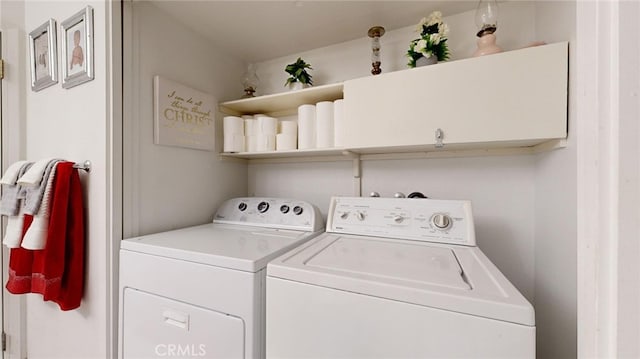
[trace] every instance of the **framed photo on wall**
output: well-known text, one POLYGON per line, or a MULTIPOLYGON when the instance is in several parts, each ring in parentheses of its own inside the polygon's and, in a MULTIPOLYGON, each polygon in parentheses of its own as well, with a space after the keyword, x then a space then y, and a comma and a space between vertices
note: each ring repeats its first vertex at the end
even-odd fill
POLYGON ((39 91, 58 82, 57 71, 57 51, 56 47, 57 39, 57 35, 56 21, 52 18, 34 30, 29 35, 30 62, 31 72, 31 87, 33 91, 39 91))
POLYGON ((67 89, 94 79, 93 28, 93 8, 88 6, 61 23, 63 60, 62 73, 62 86, 67 89))

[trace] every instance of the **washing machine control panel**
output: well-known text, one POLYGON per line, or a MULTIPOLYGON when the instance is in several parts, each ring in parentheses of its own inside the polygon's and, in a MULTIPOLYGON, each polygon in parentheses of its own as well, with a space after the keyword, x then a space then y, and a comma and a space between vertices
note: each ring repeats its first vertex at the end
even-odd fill
POLYGON ((334 197, 331 201, 327 223, 327 232, 405 239, 475 246, 475 232, 470 201, 400 198, 342 197, 334 197))
POLYGON ((238 224, 273 228, 290 229, 308 231, 318 231, 324 228, 322 217, 318 209, 313 205, 307 202, 299 200, 278 198, 250 197, 229 199, 221 205, 215 215, 214 219, 214 223, 238 224))

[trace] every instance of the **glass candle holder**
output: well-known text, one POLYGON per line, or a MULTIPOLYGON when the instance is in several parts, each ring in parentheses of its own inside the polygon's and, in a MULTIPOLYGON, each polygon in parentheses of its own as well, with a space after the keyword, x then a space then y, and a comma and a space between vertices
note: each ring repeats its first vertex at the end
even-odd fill
POLYGON ((371 44, 372 55, 371 56, 372 68, 371 73, 376 76, 382 72, 381 67, 381 61, 380 52, 381 48, 380 41, 380 37, 384 35, 385 31, 384 27, 380 26, 375 26, 370 28, 368 32, 368 36, 372 39, 371 44))
POLYGON ((245 93, 242 98, 246 98, 255 97, 255 92, 257 87, 259 83, 259 79, 256 73, 257 66, 254 64, 249 64, 247 70, 243 75, 242 80, 242 84, 244 88, 245 93))
POLYGON ((477 43, 478 47, 473 56, 479 56, 502 52, 502 50, 496 43, 496 37, 494 33, 497 31, 498 17, 498 5, 496 0, 480 0, 475 14, 475 21, 477 29, 477 34, 475 35, 479 38, 477 43))

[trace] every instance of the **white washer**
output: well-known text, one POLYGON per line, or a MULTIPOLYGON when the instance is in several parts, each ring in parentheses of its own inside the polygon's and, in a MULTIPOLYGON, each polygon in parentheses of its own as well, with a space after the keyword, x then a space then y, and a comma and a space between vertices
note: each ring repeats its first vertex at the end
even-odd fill
POLYGON ((369 198, 332 197, 327 224, 327 232, 274 260, 267 266, 267 358, 535 358, 535 324, 533 307, 475 245, 475 234, 470 202, 421 199, 369 198))
POLYGON ((323 228, 322 218, 317 208, 303 201, 271 198, 237 198, 225 202, 217 211, 213 223, 123 240, 120 255, 120 310, 119 357, 124 359, 162 357, 264 358, 264 327, 265 267, 268 261, 316 236, 323 228))

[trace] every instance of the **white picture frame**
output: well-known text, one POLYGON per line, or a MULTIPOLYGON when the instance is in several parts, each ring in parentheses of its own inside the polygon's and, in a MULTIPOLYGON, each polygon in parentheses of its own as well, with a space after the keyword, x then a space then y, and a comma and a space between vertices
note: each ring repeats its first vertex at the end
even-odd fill
POLYGON ((217 112, 217 101, 214 96, 160 76, 154 76, 154 145, 170 146, 209 151, 215 151, 215 119, 217 112))
POLYGON ((61 23, 61 37, 62 57, 63 61, 62 66, 62 87, 68 89, 94 79, 94 60, 93 11, 92 6, 88 6, 61 23))
POLYGON ((57 68, 57 33, 56 22, 53 18, 49 20, 29 33, 29 45, 31 76, 31 89, 36 92, 58 83, 57 68))

